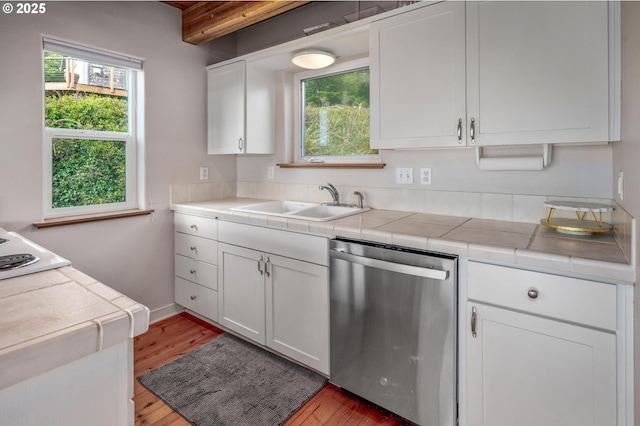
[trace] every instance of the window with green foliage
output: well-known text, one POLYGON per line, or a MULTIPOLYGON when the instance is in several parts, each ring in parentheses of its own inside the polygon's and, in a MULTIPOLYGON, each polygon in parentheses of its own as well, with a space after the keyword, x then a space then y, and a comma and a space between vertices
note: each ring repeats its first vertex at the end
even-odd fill
MULTIPOLYGON (((135 158, 136 154, 134 94, 134 81, 135 71, 127 67, 112 65, 108 54, 102 62, 99 53, 72 45, 70 55, 67 42, 56 52, 59 46, 53 41, 53 51, 44 50, 45 182, 45 217, 51 217, 129 209, 137 207, 135 158), (87 50, 87 58, 80 57, 87 50)), ((49 46, 45 38, 45 50, 49 46)))
POLYGON ((301 134, 300 155, 304 158, 316 157, 351 158, 375 155, 379 152, 369 147, 369 129, 370 123, 369 100, 369 67, 360 67, 307 77, 308 71, 300 78, 301 134))

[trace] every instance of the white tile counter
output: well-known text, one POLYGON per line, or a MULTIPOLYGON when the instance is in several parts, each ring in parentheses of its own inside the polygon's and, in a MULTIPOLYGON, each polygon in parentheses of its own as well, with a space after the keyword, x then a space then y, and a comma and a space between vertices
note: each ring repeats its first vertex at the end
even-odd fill
POLYGON ((146 331, 149 323, 149 309, 133 301, 72 267, 68 266, 43 272, 0 280, 0 390, 125 341, 146 331))
POLYGON ((328 236, 336 236, 380 242, 453 254, 466 258, 520 265, 524 267, 577 275, 594 279, 614 281, 624 283, 634 283, 636 278, 635 265, 630 264, 624 252, 612 234, 597 234, 586 236, 576 236, 563 234, 536 224, 490 220, 376 209, 360 214, 326 222, 316 222, 232 211, 230 208, 268 200, 248 198, 231 198, 219 200, 172 204, 171 209, 178 212, 311 233, 328 236))

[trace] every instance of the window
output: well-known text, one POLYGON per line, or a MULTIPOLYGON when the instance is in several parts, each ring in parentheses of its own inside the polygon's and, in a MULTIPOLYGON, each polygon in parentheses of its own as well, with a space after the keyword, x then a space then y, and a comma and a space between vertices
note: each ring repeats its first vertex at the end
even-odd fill
POLYGON ((379 151, 369 148, 370 135, 369 90, 369 69, 364 59, 338 65, 322 73, 315 71, 308 71, 297 74, 295 79, 300 93, 298 102, 300 114, 298 119, 299 133, 299 157, 305 160, 313 158, 331 162, 358 161, 365 161, 377 155, 379 151))
POLYGON ((45 218, 107 212, 140 208, 138 200, 137 157, 136 82, 142 61, 63 42, 45 38, 43 55, 44 71, 44 182, 45 218))

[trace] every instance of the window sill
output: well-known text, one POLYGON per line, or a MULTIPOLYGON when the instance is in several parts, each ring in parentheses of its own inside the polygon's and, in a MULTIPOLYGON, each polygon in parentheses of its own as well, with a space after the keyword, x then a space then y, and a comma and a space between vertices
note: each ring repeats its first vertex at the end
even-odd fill
POLYGON ((98 214, 65 217, 48 219, 38 222, 34 222, 33 225, 37 228, 44 228, 69 225, 73 224, 99 221, 112 219, 145 215, 149 215, 155 211, 152 209, 147 209, 143 210, 131 210, 98 214))
POLYGON ((313 169, 311 168, 320 169, 324 168, 351 169, 381 169, 385 167, 386 163, 278 163, 277 166, 281 168, 298 168, 313 169))

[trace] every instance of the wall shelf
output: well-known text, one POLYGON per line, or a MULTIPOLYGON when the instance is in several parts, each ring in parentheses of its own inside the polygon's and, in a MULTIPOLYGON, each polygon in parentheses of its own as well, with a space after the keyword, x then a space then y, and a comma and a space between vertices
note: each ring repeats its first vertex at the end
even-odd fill
POLYGON ((279 163, 275 165, 281 168, 286 168, 325 169, 331 168, 338 169, 381 169, 385 167, 386 163, 279 163))

